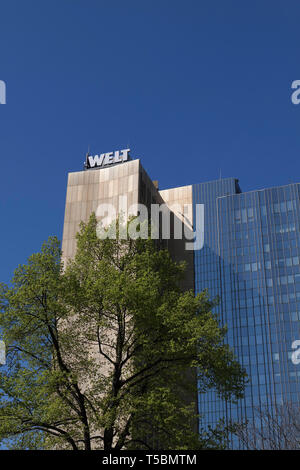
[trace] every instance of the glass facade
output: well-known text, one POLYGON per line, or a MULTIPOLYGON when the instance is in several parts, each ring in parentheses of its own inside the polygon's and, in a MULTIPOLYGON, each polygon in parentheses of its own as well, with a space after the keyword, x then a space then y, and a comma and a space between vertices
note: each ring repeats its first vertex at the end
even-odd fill
MULTIPOLYGON (((219 399, 213 390, 199 396, 199 411, 204 416, 203 425, 215 425, 220 418, 241 422, 245 420, 258 421, 254 410, 268 408, 285 403, 300 404, 300 366, 293 364, 291 357, 293 352, 292 343, 300 338, 300 240, 299 236, 300 212, 299 184, 291 184, 286 186, 245 193, 241 193, 237 180, 231 178, 193 186, 193 204, 200 203, 205 204, 205 239, 203 249, 195 253, 194 262, 196 292, 208 287, 210 297, 220 296, 220 302, 217 308, 221 323, 228 326, 227 341, 233 348, 240 362, 246 369, 250 380, 245 393, 245 398, 236 405, 232 405, 219 399)), ((239 443, 233 436, 228 447, 239 447, 239 443)))

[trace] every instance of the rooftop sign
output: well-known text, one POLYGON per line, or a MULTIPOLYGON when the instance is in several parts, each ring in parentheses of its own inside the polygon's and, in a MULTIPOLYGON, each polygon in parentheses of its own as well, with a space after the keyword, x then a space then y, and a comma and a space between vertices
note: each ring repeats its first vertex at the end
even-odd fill
POLYGON ((85 169, 92 169, 101 168, 119 163, 122 163, 130 159, 130 154, 129 156, 130 149, 124 149, 122 150, 116 151, 93 156, 87 154, 86 159, 85 165, 85 169))

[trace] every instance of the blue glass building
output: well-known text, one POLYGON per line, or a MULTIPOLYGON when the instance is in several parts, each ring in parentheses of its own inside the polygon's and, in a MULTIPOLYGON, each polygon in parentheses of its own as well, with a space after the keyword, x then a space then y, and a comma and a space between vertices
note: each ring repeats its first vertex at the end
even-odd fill
MULTIPOLYGON (((300 338, 300 246, 299 227, 300 209, 299 184, 295 184, 262 190, 242 193, 236 179, 230 178, 193 185, 193 204, 205 204, 204 248, 194 253, 195 285, 196 293, 207 287, 211 297, 219 296, 220 302, 216 309, 220 316, 220 322, 228 327, 227 341, 233 348, 239 361, 246 369, 250 379, 246 389, 245 396, 237 405, 233 405, 218 398, 213 390, 199 396, 199 412, 203 415, 203 426, 216 425, 220 418, 241 422, 248 420, 257 424, 257 410, 272 409, 277 405, 287 403, 300 404, 300 365, 292 364, 292 342, 300 338)), ((242 446, 233 436, 228 445, 235 448, 242 446)))

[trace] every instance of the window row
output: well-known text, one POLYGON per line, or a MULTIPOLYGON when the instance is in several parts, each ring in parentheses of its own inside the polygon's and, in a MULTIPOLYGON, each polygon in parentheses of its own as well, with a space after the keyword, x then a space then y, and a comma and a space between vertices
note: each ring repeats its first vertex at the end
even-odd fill
MULTIPOLYGON (((299 265, 300 261, 299 256, 294 256, 296 257, 286 258, 276 259, 274 262, 275 266, 287 266, 287 267, 299 265)), ((261 269, 261 263, 259 262, 256 262, 252 263, 245 263, 244 266, 239 266, 243 268, 242 271, 246 271, 255 272, 261 269)), ((271 269, 271 262, 272 261, 269 260, 265 261, 264 265, 266 269, 271 269)))
MULTIPOLYGON (((234 213, 234 219, 236 223, 245 223, 250 222, 256 219, 257 209, 252 207, 248 207, 250 208, 237 210, 234 213)), ((273 213, 285 213, 296 209, 296 200, 289 200, 284 202, 271 204, 272 205, 268 206, 273 213)), ((263 217, 267 215, 267 206, 263 204, 260 208, 260 213, 263 217)))
POLYGON ((280 276, 273 280, 272 278, 267 278, 266 280, 266 284, 268 287, 272 287, 275 283, 275 282, 279 285, 283 285, 292 284, 298 282, 300 282, 300 273, 297 273, 297 274, 285 276, 280 276))

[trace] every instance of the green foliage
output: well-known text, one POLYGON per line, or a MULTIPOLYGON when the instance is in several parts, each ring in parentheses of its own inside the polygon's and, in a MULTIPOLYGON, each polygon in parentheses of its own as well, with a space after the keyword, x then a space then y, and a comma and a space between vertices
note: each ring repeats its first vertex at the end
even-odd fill
POLYGON ((197 433, 197 384, 201 392, 213 387, 226 400, 238 399, 242 396, 245 374, 224 341, 225 330, 220 328, 217 320, 211 312, 213 305, 206 291, 196 296, 192 291, 183 292, 179 287, 185 271, 184 263, 174 263, 166 250, 158 250, 150 240, 99 239, 96 233, 97 223, 94 213, 87 224, 82 224, 77 237, 77 252, 75 258, 63 268, 58 239, 50 238, 42 247, 41 252, 31 256, 26 265, 17 267, 10 287, 1 286, 1 307, 0 326, 7 349, 7 366, 1 368, 0 385, 0 438, 5 443, 8 439, 13 448, 130 449, 189 449, 222 447, 227 430, 221 423, 214 431, 197 433))

